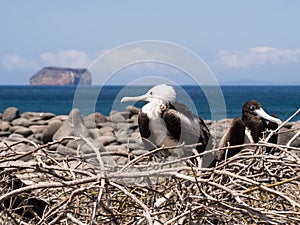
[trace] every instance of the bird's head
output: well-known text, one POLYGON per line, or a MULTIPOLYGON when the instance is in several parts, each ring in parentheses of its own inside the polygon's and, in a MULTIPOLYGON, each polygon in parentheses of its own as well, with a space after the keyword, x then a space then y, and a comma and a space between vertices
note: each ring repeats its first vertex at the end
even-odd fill
POLYGON ((250 100, 245 103, 242 110, 243 112, 243 116, 244 118, 247 114, 248 116, 250 115, 259 117, 267 121, 270 121, 278 124, 278 125, 282 123, 281 120, 266 113, 262 107, 262 105, 258 102, 255 100, 250 100))
POLYGON ((165 84, 161 84, 153 87, 145 94, 140 96, 132 97, 124 97, 121 99, 121 103, 128 102, 146 101, 149 102, 153 101, 158 100, 165 103, 170 103, 175 101, 176 97, 176 93, 173 87, 165 84))

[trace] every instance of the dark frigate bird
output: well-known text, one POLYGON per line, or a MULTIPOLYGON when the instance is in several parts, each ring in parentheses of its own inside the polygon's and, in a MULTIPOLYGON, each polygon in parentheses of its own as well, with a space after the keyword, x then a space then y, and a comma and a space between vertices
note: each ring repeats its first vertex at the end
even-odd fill
POLYGON ((201 143, 202 145, 197 146, 196 149, 199 153, 204 151, 210 136, 209 130, 202 119, 191 112, 188 107, 183 104, 176 101, 176 93, 173 87, 165 84, 161 84, 153 87, 146 94, 136 97, 126 97, 122 98, 121 102, 138 101, 144 101, 149 102, 141 108, 138 117, 139 130, 146 149, 150 150, 157 146, 175 146, 181 143, 192 144, 201 143), (154 146, 149 144, 153 142, 154 146))
MULTIPOLYGON (((219 147, 222 148, 228 146, 240 145, 246 143, 256 143, 265 135, 266 135, 268 130, 272 129, 272 130, 276 129, 281 122, 276 116, 271 116, 266 113, 263 109, 261 104, 255 100, 250 100, 245 103, 242 109, 242 118, 237 118, 233 119, 231 126, 227 130, 219 143, 219 147)), ((216 153, 216 158, 212 165, 215 165, 216 161, 221 161, 227 158, 231 157, 241 151, 243 147, 239 147, 235 148, 231 148, 227 150, 221 150, 216 153)), ((277 143, 277 136, 275 133, 270 140, 271 143, 277 143)), ((268 148, 267 151, 271 151, 268 148)))

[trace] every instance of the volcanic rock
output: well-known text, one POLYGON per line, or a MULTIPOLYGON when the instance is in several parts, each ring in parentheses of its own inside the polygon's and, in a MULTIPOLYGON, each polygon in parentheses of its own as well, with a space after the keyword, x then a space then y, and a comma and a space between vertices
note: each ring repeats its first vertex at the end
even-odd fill
POLYGON ((53 140, 58 140, 65 137, 70 136, 75 136, 79 137, 81 135, 85 137, 87 137, 89 136, 89 132, 87 128, 85 126, 83 122, 83 119, 81 115, 79 110, 75 108, 70 113, 68 118, 63 124, 57 131, 53 136, 53 140))
POLYGON ((59 120, 53 120, 51 121, 50 121, 48 125, 44 131, 43 131, 41 140, 42 140, 43 143, 49 143, 47 142, 52 141, 52 138, 53 136, 62 125, 64 123, 59 120))
POLYGON ((30 84, 33 85, 78 85, 79 83, 85 85, 91 85, 92 81, 92 78, 90 73, 87 69, 83 68, 74 69, 74 68, 51 67, 50 67, 44 67, 34 75, 30 78, 30 84))
POLYGON ((8 121, 10 122, 17 118, 19 115, 19 109, 15 107, 11 107, 7 108, 3 113, 2 118, 3 121, 8 121))

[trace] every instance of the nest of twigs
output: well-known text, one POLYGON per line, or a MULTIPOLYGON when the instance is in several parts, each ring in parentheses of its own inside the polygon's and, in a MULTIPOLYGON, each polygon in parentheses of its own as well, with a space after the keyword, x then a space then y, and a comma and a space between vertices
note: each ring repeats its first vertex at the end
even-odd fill
MULTIPOLYGON (((34 151, 21 154, 13 151, 13 145, 1 150, 0 166, 0 224, 92 224, 263 224, 300 224, 300 160, 298 156, 300 148, 271 144, 264 141, 256 144, 244 145, 244 149, 238 154, 220 163, 215 168, 199 168, 188 163, 190 159, 196 156, 159 162, 152 161, 151 153, 134 158, 125 165, 113 168, 103 162, 101 158, 101 154, 85 137, 67 137, 76 140, 80 139, 87 142, 91 148, 95 150, 99 164, 99 172, 87 170, 84 155, 59 161, 49 155, 50 145, 57 144, 63 140, 42 145, 36 147, 34 151), (29 163, 20 164, 16 163, 23 158, 29 156, 33 158, 29 163), (273 147, 273 154, 266 154, 266 147, 273 147)), ((207 154, 219 150, 215 149, 202 154, 207 154)), ((161 148, 153 151, 158 152, 165 149, 161 148)))

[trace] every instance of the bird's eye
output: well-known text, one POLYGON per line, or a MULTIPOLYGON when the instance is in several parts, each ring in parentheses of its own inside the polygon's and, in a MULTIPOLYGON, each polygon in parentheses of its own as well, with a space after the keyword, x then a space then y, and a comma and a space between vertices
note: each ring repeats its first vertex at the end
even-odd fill
POLYGON ((251 105, 250 108, 250 110, 255 110, 256 108, 256 106, 255 105, 251 105))
POLYGON ((148 94, 153 95, 153 92, 152 91, 148 94))

